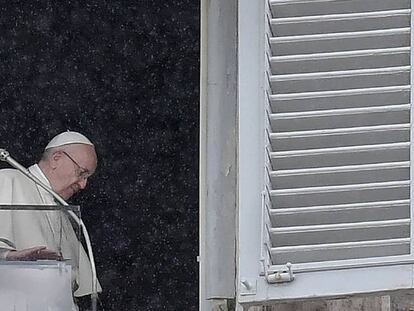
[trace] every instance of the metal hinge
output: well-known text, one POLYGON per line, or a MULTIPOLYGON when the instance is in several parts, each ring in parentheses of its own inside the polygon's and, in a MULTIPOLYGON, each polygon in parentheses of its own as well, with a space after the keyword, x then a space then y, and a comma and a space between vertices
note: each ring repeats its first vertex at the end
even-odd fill
POLYGON ((255 295, 257 291, 257 280, 255 279, 248 279, 244 278, 240 280, 240 295, 244 296, 247 295, 255 295))
POLYGON ((276 272, 269 274, 266 275, 266 279, 268 283, 281 283, 290 282, 294 280, 294 277, 292 269, 292 265, 289 261, 287 264, 286 262, 285 268, 282 269, 276 272))

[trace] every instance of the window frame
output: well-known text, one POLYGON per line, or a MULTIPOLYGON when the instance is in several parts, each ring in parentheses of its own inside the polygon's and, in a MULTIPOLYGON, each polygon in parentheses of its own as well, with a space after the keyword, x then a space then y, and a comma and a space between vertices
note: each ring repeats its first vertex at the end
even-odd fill
MULTIPOLYGON (((386 260, 379 258, 348 260, 347 262, 309 263, 295 265, 293 271, 295 279, 291 282, 270 285, 266 278, 265 260, 263 243, 265 238, 263 220, 264 216, 265 162, 266 157, 265 150, 266 136, 265 132, 266 100, 266 45, 265 34, 267 26, 266 16, 270 11, 267 0, 239 0, 238 13, 238 151, 238 204, 237 253, 237 302, 241 305, 246 305, 276 301, 287 301, 295 299, 309 299, 358 295, 369 293, 381 293, 414 287, 414 251, 410 255, 398 256, 386 260)), ((414 222, 411 220, 411 251, 414 247, 414 222)), ((412 105, 410 118, 411 124, 414 124, 412 105)), ((411 164, 410 175, 414 177, 414 166, 411 164)), ((411 64, 414 64, 414 56, 411 48, 411 64)), ((410 188, 410 195, 414 198, 414 187, 410 188)), ((411 12, 411 28, 413 29, 413 12, 411 12)), ((411 69, 411 85, 413 85, 413 70, 411 69)), ((413 144, 411 144, 410 154, 414 154, 413 144)), ((414 134, 411 130, 410 137, 414 142, 414 134)), ((413 46, 413 35, 411 31, 411 46, 413 46)), ((411 0, 411 8, 414 8, 414 0, 411 0)), ((410 96, 413 103, 413 91, 410 96)), ((267 271, 272 273, 277 271, 267 271)))

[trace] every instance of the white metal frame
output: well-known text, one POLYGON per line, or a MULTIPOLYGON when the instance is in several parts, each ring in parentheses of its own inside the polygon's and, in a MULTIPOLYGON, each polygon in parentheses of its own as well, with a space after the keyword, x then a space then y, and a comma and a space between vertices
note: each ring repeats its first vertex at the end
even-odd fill
POLYGON ((237 0, 224 1, 218 0, 201 0, 201 52, 200 59, 201 65, 200 88, 200 224, 200 254, 199 258, 200 270, 200 310, 211 310, 218 305, 226 305, 225 299, 233 299, 235 295, 236 209, 236 166, 236 139, 237 71, 237 52, 236 47, 237 21, 236 10, 237 0))
POLYGON ((265 79, 265 53, 265 44, 264 40, 265 20, 264 15, 265 1, 239 0, 238 16, 239 34, 238 50, 239 54, 238 77, 238 111, 239 115, 238 142, 238 154, 239 158, 238 175, 238 241, 237 245, 238 257, 238 275, 237 290, 239 303, 256 296, 258 283, 262 280, 259 276, 262 272, 260 264, 261 257, 262 193, 264 186, 264 152, 263 143, 265 139, 264 125, 265 79))

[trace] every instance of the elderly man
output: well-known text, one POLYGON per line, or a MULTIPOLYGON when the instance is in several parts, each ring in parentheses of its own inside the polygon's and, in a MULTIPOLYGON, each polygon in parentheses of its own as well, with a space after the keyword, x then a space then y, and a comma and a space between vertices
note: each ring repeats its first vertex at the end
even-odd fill
MULTIPOLYGON (((23 213, 2 211, 0 218, 0 259, 7 260, 31 260, 42 259, 79 258, 79 270, 75 269, 73 285, 75 297, 87 295, 92 292, 92 274, 89 260, 83 247, 79 248, 79 242, 68 218, 56 215, 59 213, 31 211, 23 213)), ((32 165, 28 171, 66 200, 86 187, 88 178, 94 173, 97 165, 97 158, 94 146, 89 139, 80 133, 67 131, 54 137, 46 147, 42 157, 38 164, 32 165)), ((0 204, 27 205, 56 205, 53 196, 19 171, 14 169, 1 169, 0 174, 0 204)))

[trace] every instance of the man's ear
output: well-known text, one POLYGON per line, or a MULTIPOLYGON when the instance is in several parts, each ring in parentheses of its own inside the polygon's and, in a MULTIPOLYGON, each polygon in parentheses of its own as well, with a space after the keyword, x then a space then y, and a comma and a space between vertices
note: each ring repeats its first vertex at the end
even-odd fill
POLYGON ((62 157, 62 152, 60 151, 55 151, 50 158, 50 165, 52 169, 56 169, 59 166, 60 160, 62 157))

